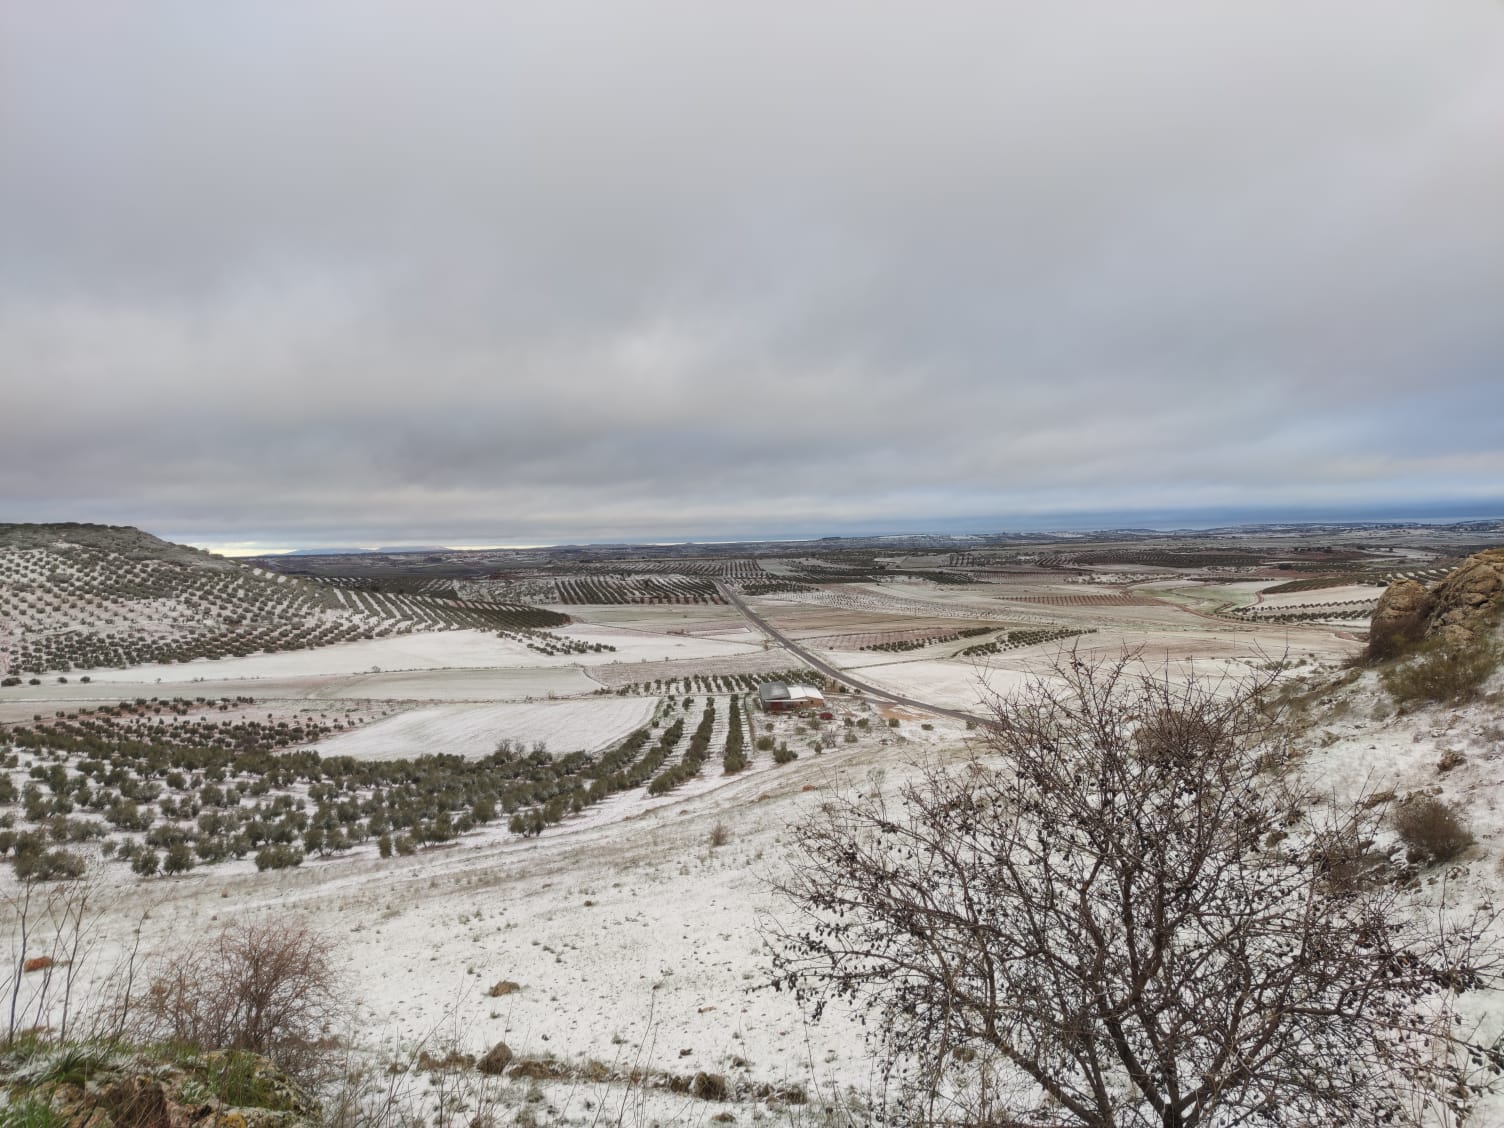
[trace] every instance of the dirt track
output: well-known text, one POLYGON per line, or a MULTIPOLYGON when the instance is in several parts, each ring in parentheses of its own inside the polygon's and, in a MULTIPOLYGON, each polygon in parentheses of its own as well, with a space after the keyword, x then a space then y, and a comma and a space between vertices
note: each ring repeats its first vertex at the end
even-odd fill
POLYGON ((825 662, 779 631, 754 611, 734 592, 726 585, 718 581, 716 586, 722 595, 745 615, 749 622, 815 670, 864 694, 894 703, 965 722, 989 724, 994 722, 989 718, 920 701, 880 689, 851 677, 849 673, 825 662))

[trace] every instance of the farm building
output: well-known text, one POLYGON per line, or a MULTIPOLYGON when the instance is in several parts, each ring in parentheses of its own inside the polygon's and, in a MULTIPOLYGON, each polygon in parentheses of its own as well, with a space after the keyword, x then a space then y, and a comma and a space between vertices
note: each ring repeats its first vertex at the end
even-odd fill
POLYGON ((758 688, 759 697, 763 708, 766 712, 787 712, 825 706, 825 699, 822 693, 813 687, 798 685, 789 685, 782 682, 773 681, 762 683, 758 688))

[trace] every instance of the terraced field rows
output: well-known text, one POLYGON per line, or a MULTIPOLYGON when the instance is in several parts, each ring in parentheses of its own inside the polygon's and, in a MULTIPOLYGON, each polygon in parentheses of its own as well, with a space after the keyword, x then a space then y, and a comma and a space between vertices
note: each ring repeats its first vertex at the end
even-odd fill
MULTIPOLYGON (((767 672, 718 675, 685 674, 681 676, 655 679, 650 681, 625 683, 600 692, 614 692, 625 696, 645 694, 660 694, 672 698, 707 694, 753 693, 762 682, 770 681, 800 682, 813 676, 809 670, 802 668, 776 669, 770 664, 767 672)), ((777 657, 787 662, 787 653, 782 653, 777 657)), ((693 665, 703 665, 698 660, 693 665)))
POLYGON ((1083 594, 1061 594, 1047 593, 1035 595, 1010 595, 1005 597, 1011 602, 1049 606, 1076 607, 1109 606, 1151 606, 1155 601, 1143 596, 1128 593, 1102 592, 1083 594))
POLYGON ((1271 623, 1291 623, 1330 620, 1354 621, 1371 619, 1377 601, 1376 599, 1321 603, 1283 604, 1274 606, 1258 605, 1235 609, 1224 613, 1224 617, 1252 622, 1271 623))
POLYGON ((1056 626, 1057 621, 1044 615, 980 605, 923 601, 869 592, 833 591, 822 590, 806 593, 792 593, 783 597, 790 602, 864 612, 886 613, 922 617, 967 619, 1006 623, 1026 623, 1056 626))
POLYGON ((655 561, 643 562, 634 566, 634 571, 643 574, 662 574, 711 577, 730 580, 737 579, 758 579, 767 575, 759 561, 751 558, 718 559, 655 561))
POLYGON ((1053 629, 1027 629, 1010 631, 993 640, 964 648, 958 652, 957 657, 977 657, 991 655, 1038 644, 1059 641, 1084 634, 1095 633, 1095 629, 1082 630, 1065 628, 1053 629))
MULTIPOLYGON (((540 744, 528 749, 503 740, 494 754, 477 759, 445 755, 372 761, 292 749, 327 738, 346 727, 342 720, 325 716, 294 721, 254 720, 254 699, 141 699, 0 730, 0 751, 13 754, 10 771, 0 771, 0 852, 25 876, 57 875, 82 865, 85 854, 128 865, 138 873, 177 872, 254 854, 259 869, 296 866, 308 855, 337 854, 379 838, 382 857, 441 842, 508 815, 513 832, 529 835, 620 792, 647 794, 653 779, 666 779, 657 793, 667 794, 695 777, 721 774, 729 731, 730 697, 722 695, 659 708, 660 725, 642 728, 597 756, 576 752, 553 756, 540 744), (684 756, 696 751, 702 756, 697 769, 684 756), (712 718, 705 724, 705 705, 714 700, 712 718)), ((751 759, 752 735, 744 726, 744 750, 751 759)))
POLYGON ((509 633, 533 646, 570 646, 541 630, 570 622, 568 615, 524 605, 448 600, 432 595, 392 593, 265 572, 224 561, 134 557, 90 545, 54 544, 50 546, 0 549, 0 673, 10 678, 143 664, 246 656, 253 653, 302 649, 423 630, 479 629, 509 633))
POLYGON ((802 639, 803 645, 832 650, 894 650, 915 649, 935 643, 954 641, 996 630, 996 626, 976 626, 957 630, 947 631, 931 628, 843 633, 802 639))
POLYGON ((626 578, 600 577, 559 578, 555 582, 558 593, 558 602, 569 605, 682 604, 723 604, 723 600, 710 579, 678 575, 636 576, 626 578))
POLYGON ((742 594, 751 596, 808 592, 819 590, 812 585, 796 580, 781 578, 745 581, 738 584, 738 589, 742 594))
POLYGON ((1289 594, 1362 584, 1370 584, 1380 587, 1387 585, 1389 579, 1371 574, 1339 574, 1330 576, 1296 579, 1263 589, 1262 594, 1266 596, 1289 594))

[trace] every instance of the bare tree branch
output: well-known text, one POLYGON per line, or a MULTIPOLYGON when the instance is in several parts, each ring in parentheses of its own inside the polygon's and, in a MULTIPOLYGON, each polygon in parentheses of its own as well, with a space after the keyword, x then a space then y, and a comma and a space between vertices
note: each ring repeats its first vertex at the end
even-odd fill
POLYGON ((768 926, 776 948, 777 985, 796 991, 817 1015, 834 999, 868 1013, 895 1094, 885 1115, 899 1123, 1191 1127, 1248 1123, 1309 1126, 1411 1121, 1423 1096, 1465 1107, 1479 1084, 1463 1053, 1500 1056, 1455 1034, 1459 993, 1499 982, 1492 918, 1422 914, 1397 881, 1366 858, 1379 816, 1359 803, 1339 809, 1300 792, 1278 768, 1287 755, 1268 697, 1269 679, 1175 682, 1147 671, 1130 655, 1100 668, 1066 655, 1054 675, 999 706, 983 751, 959 769, 925 768, 893 807, 879 794, 836 800, 796 831, 796 857, 781 889, 793 916, 768 926))

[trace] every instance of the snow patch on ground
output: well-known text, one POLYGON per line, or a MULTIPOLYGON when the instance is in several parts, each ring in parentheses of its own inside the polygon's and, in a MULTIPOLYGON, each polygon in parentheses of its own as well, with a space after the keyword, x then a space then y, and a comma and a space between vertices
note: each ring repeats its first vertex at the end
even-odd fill
POLYGON ((215 661, 200 659, 185 663, 145 665, 120 670, 102 669, 91 672, 95 682, 132 683, 178 683, 204 679, 220 680, 348 675, 377 671, 518 666, 552 664, 528 658, 545 659, 518 643, 485 631, 465 630, 414 634, 352 642, 311 649, 259 654, 215 661))
POLYGON ((615 743, 649 720, 657 703, 656 697, 612 697, 485 705, 443 705, 418 708, 350 732, 339 734, 314 746, 324 756, 349 756, 364 760, 406 758, 443 752, 476 759, 492 753, 500 740, 508 739, 527 749, 541 741, 555 754, 574 751, 597 752, 615 743))
POLYGON ((200 659, 184 663, 142 665, 123 669, 101 669, 90 672, 94 682, 143 684, 352 675, 373 672, 449 669, 548 668, 681 659, 711 659, 760 652, 763 636, 749 629, 708 639, 693 636, 580 625, 556 633, 590 645, 605 644, 615 649, 567 655, 545 655, 487 631, 465 630, 414 634, 339 644, 313 649, 266 653, 215 661, 200 659))
POLYGON ((1026 684, 1033 676, 1016 670, 978 666, 943 660, 919 660, 864 666, 859 671, 859 677, 882 689, 945 707, 963 710, 985 709, 997 696, 1005 696, 1026 684))
POLYGON ((557 634, 588 644, 603 643, 614 647, 614 652, 593 652, 557 660, 592 666, 610 663, 719 658, 744 655, 761 651, 764 639, 761 633, 749 629, 718 631, 716 637, 709 638, 688 634, 660 633, 581 624, 562 629, 557 634))

